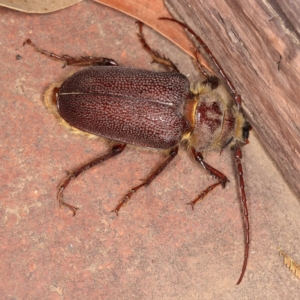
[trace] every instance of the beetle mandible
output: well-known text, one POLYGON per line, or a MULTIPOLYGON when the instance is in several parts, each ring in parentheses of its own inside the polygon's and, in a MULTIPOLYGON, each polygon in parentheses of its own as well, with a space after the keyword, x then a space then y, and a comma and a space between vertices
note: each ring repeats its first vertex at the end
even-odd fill
POLYGON ((138 37, 145 50, 152 56, 153 61, 172 70, 168 72, 157 72, 120 66, 112 59, 100 57, 73 57, 66 55, 60 56, 37 47, 31 40, 27 39, 24 43, 33 46, 35 50, 54 59, 62 61, 67 65, 90 66, 77 72, 69 77, 63 83, 51 85, 45 95, 45 103, 48 109, 66 126, 74 130, 93 135, 107 138, 115 142, 109 152, 69 172, 58 188, 57 198, 60 205, 68 207, 75 215, 78 208, 64 201, 63 193, 70 181, 85 171, 121 153, 128 144, 156 149, 168 150, 168 157, 139 185, 131 188, 112 211, 118 214, 119 210, 131 197, 139 189, 150 184, 169 164, 177 156, 179 144, 184 144, 199 164, 218 180, 208 187, 189 203, 194 208, 195 203, 201 200, 211 191, 219 185, 225 186, 228 180, 225 175, 205 162, 202 154, 206 152, 215 151, 221 152, 224 148, 228 147, 234 150, 244 214, 245 240, 245 250, 243 266, 237 285, 241 282, 246 269, 249 250, 249 227, 248 212, 244 187, 241 146, 248 144, 248 137, 251 127, 244 117, 241 108, 241 98, 234 86, 217 60, 204 42, 191 28, 179 21, 167 18, 159 19, 176 22, 192 35, 208 55, 223 78, 233 96, 229 93, 224 85, 220 84, 217 77, 208 75, 198 58, 198 49, 194 51, 196 64, 200 72, 206 78, 202 83, 190 84, 186 76, 182 75, 173 62, 150 48, 145 39, 142 30, 143 23, 138 22, 139 30, 138 37), (118 110, 118 116, 114 113, 118 110))

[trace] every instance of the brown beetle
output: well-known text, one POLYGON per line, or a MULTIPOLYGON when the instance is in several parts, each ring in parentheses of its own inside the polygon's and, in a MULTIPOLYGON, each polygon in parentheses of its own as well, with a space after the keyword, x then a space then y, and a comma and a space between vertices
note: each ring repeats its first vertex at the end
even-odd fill
POLYGON ((90 162, 70 171, 59 187, 57 196, 60 206, 67 206, 75 215, 78 208, 66 203, 63 197, 63 193, 70 181, 86 170, 119 154, 124 150, 127 144, 156 149, 167 150, 169 155, 165 161, 160 165, 139 185, 130 190, 113 210, 117 214, 121 208, 138 189, 151 183, 168 165, 178 153, 179 144, 183 143, 201 165, 216 178, 217 182, 209 186, 203 191, 190 203, 193 208, 197 201, 204 198, 209 192, 219 185, 225 186, 228 181, 227 177, 204 161, 202 153, 212 151, 221 151, 227 147, 234 148, 244 213, 245 227, 245 253, 242 271, 237 284, 241 282, 246 268, 249 249, 249 224, 241 161, 242 155, 240 147, 248 142, 248 135, 251 127, 244 117, 241 110, 241 98, 237 93, 233 85, 220 65, 207 46, 187 25, 172 19, 162 18, 179 24, 193 35, 209 56, 219 71, 235 98, 233 98, 215 76, 209 76, 200 63, 195 50, 195 58, 199 70, 206 79, 204 82, 191 86, 186 76, 180 73, 175 65, 171 61, 150 48, 144 38, 142 31, 142 23, 138 22, 139 26, 139 37, 143 46, 151 55, 154 61, 172 69, 172 72, 156 72, 119 66, 114 60, 101 57, 84 57, 74 58, 67 55, 60 56, 38 48, 30 39, 26 40, 23 44, 30 44, 37 51, 50 57, 64 62, 68 65, 91 66, 73 74, 62 83, 52 85, 45 94, 45 102, 47 107, 65 126, 85 134, 104 137, 116 142, 108 153, 95 159, 90 162))

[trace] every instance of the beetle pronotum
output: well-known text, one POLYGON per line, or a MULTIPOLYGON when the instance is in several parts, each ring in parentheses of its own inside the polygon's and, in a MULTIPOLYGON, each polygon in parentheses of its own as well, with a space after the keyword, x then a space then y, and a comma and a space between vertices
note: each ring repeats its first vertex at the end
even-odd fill
POLYGON ((193 208, 197 201, 204 198, 207 194, 219 185, 225 186, 228 180, 225 175, 205 162, 202 153, 212 151, 221 151, 227 147, 234 149, 244 214, 245 234, 245 251, 243 267, 237 285, 242 281, 246 268, 249 250, 249 223, 241 160, 242 158, 241 146, 248 143, 248 135, 251 127, 244 117, 241 110, 241 98, 234 86, 208 47, 194 31, 185 24, 173 19, 160 18, 177 23, 189 32, 206 52, 225 81, 234 97, 233 98, 215 76, 209 76, 202 66, 195 51, 195 57, 198 69, 206 79, 202 82, 191 86, 187 77, 181 74, 173 62, 151 49, 145 40, 142 30, 143 23, 139 22, 139 38, 144 48, 152 57, 153 61, 173 70, 169 72, 156 72, 119 66, 113 59, 98 57, 79 57, 75 58, 67 55, 60 56, 39 48, 29 39, 23 43, 33 46, 35 50, 54 59, 62 61, 67 65, 92 66, 81 70, 70 76, 63 83, 51 85, 45 96, 45 103, 48 109, 66 126, 80 132, 107 138, 115 142, 109 152, 69 172, 58 188, 57 196, 60 206, 67 206, 75 215, 78 208, 65 202, 62 194, 70 181, 88 169, 121 153, 125 148, 127 144, 144 147, 164 150, 168 152, 168 156, 141 184, 130 189, 113 210, 117 214, 122 206, 129 200, 134 193, 142 187, 150 184, 169 164, 177 155, 179 144, 184 144, 198 163, 218 180, 208 187, 189 203, 193 208))

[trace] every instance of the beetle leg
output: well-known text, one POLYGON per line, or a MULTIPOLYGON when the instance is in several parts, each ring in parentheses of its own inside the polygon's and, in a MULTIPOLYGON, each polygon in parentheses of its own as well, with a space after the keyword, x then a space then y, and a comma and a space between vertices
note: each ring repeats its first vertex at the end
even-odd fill
POLYGON ((139 27, 139 31, 138 36, 143 47, 151 56, 154 62, 161 64, 164 66, 171 68, 174 71, 179 72, 178 68, 176 66, 171 60, 167 58, 163 55, 162 56, 156 51, 151 49, 149 45, 147 43, 144 37, 144 35, 142 31, 143 23, 139 21, 135 22, 137 23, 139 27))
POLYGON ((23 45, 28 44, 32 46, 35 50, 36 51, 53 59, 62 61, 65 63, 63 67, 68 66, 66 65, 85 66, 118 66, 118 64, 112 59, 101 57, 84 56, 78 57, 72 57, 68 55, 64 55, 60 56, 54 53, 49 52, 38 47, 29 39, 27 39, 23 44, 23 45))
POLYGON ((68 173, 67 177, 63 180, 58 189, 57 199, 58 199, 60 207, 65 206, 69 208, 73 213, 74 217, 78 208, 65 202, 63 197, 63 193, 66 187, 67 187, 71 180, 76 178, 77 176, 86 171, 92 167, 105 161, 119 154, 125 149, 126 145, 127 144, 117 144, 112 147, 112 148, 109 153, 106 154, 102 156, 96 158, 72 171, 68 172, 68 173))
POLYGON ((101 57, 86 56, 76 57, 78 58, 71 57, 67 55, 63 55, 62 57, 63 59, 61 60, 65 61, 65 67, 66 65, 81 66, 118 66, 117 62, 115 60, 107 58, 101 57))
POLYGON ((203 77, 205 77, 207 80, 210 76, 207 72, 204 67, 201 63, 199 59, 198 50, 194 48, 193 51, 194 56, 196 64, 197 69, 199 70, 203 77))
POLYGON ((210 192, 216 187, 221 184, 225 187, 226 183, 229 181, 226 176, 222 173, 205 162, 201 153, 202 152, 197 152, 193 146, 191 149, 194 157, 197 162, 201 164, 202 167, 206 170, 212 175, 218 178, 219 180, 218 182, 211 185, 202 192, 192 201, 187 204, 192 205, 192 209, 194 209, 195 204, 200 200, 201 200, 210 192))
POLYGON ((204 197, 217 186, 221 184, 221 181, 218 182, 210 186, 203 191, 192 201, 186 204, 193 206, 192 207, 193 210, 195 205, 199 200, 203 200, 204 197))
POLYGON ((128 202, 132 195, 138 190, 142 187, 148 185, 163 171, 175 157, 177 155, 178 151, 178 146, 170 150, 169 155, 169 156, 162 164, 158 166, 159 167, 145 179, 144 179, 143 183, 139 185, 134 187, 123 197, 119 203, 111 212, 115 212, 118 216, 118 213, 121 207, 128 202))
POLYGON ((192 202, 188 203, 194 209, 195 204, 200 200, 201 200, 210 192, 216 187, 221 184, 224 188, 226 184, 229 181, 225 175, 219 171, 209 165, 205 162, 204 161, 203 155, 199 152, 197 152, 192 146, 191 150, 194 157, 196 161, 200 163, 204 169, 205 169, 212 175, 218 178, 219 180, 217 183, 213 184, 200 193, 192 202))
POLYGON ((195 49, 193 49, 193 53, 195 58, 196 66, 199 71, 206 80, 201 83, 203 85, 210 85, 212 90, 217 88, 219 84, 219 80, 216 76, 210 75, 208 73, 205 69, 205 68, 201 63, 199 59, 198 51, 195 49))
POLYGON ((205 162, 204 163, 204 159, 201 153, 196 151, 194 147, 192 147, 191 150, 194 157, 196 161, 198 161, 202 166, 205 169, 212 175, 218 178, 223 187, 225 187, 226 183, 229 182, 229 181, 225 175, 219 171, 209 165, 205 162))

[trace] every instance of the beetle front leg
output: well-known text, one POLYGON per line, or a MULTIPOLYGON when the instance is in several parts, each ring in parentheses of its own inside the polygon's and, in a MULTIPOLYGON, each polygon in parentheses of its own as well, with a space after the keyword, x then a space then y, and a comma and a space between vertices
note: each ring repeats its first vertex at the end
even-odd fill
POLYGON ((53 59, 62 61, 65 63, 63 67, 70 65, 77 66, 118 66, 117 62, 112 59, 101 57, 86 56, 76 57, 72 57, 68 55, 64 55, 60 56, 54 53, 49 52, 38 47, 29 39, 27 39, 23 44, 23 45, 28 44, 32 46, 35 50, 36 51, 53 59))
POLYGON ((58 189, 57 199, 58 199, 60 207, 65 206, 69 208, 73 213, 74 217, 78 208, 65 202, 64 200, 63 193, 66 187, 67 187, 71 180, 76 178, 77 176, 86 171, 92 167, 105 161, 119 154, 125 149, 126 145, 127 144, 117 144, 112 147, 112 148, 109 153, 108 153, 93 160, 83 165, 72 171, 68 172, 68 173, 67 177, 63 180, 58 189))
POLYGON ((177 155, 178 151, 178 146, 170 150, 169 155, 169 156, 162 164, 158 166, 159 167, 145 179, 142 184, 139 185, 134 187, 123 197, 119 203, 111 212, 115 212, 118 216, 118 213, 121 207, 128 202, 132 195, 138 190, 142 187, 146 185, 146 186, 150 184, 169 164, 175 157, 177 155))
POLYGON ((194 157, 196 161, 200 163, 204 169, 205 169, 212 175, 218 178, 223 187, 223 189, 228 181, 229 183, 229 181, 225 175, 216 169, 212 167, 205 162, 204 163, 204 159, 201 153, 202 152, 197 152, 194 147, 191 147, 191 150, 194 157))
POLYGON ((229 181, 225 175, 219 171, 209 165, 205 162, 203 157, 201 153, 196 151, 194 147, 192 147, 191 150, 194 157, 196 161, 200 163, 204 169, 205 169, 212 175, 218 178, 220 180, 216 183, 211 185, 199 194, 194 200, 189 203, 188 204, 192 206, 193 210, 195 205, 199 200, 201 200, 210 192, 216 187, 222 183, 223 189, 228 181, 229 183, 229 181))
POLYGON ((180 72, 179 71, 175 64, 169 59, 164 56, 162 56, 156 51, 152 49, 151 48, 147 43, 144 37, 144 35, 142 31, 143 23, 139 21, 135 22, 137 23, 139 27, 139 31, 138 36, 143 47, 151 56, 154 62, 161 64, 172 69, 176 72, 180 72))

